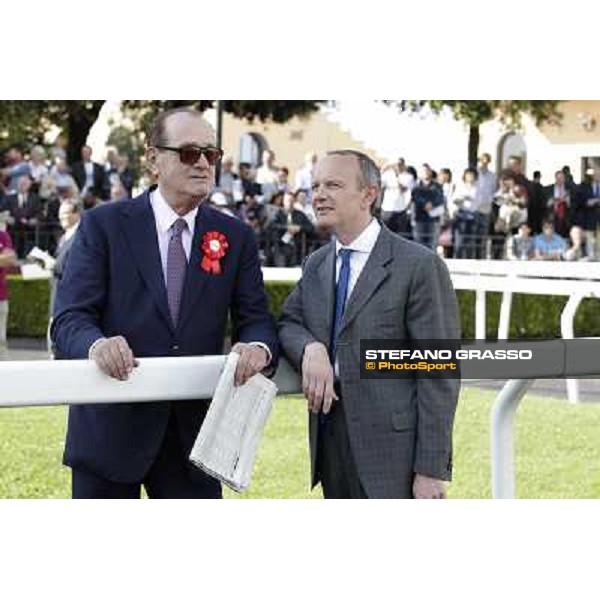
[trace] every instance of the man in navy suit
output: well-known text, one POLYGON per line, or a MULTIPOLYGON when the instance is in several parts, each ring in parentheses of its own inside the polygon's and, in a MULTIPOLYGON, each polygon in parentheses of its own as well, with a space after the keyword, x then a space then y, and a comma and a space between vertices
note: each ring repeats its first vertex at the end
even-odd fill
MULTIPOLYGON (((215 167, 223 152, 214 146, 214 131, 199 113, 189 109, 176 109, 159 115, 153 125, 148 138, 147 163, 158 184, 133 200, 103 205, 85 213, 77 232, 57 294, 51 337, 58 357, 69 359, 91 358, 107 376, 126 381, 136 364, 136 357, 222 354, 228 312, 232 317, 234 350, 241 354, 235 378, 238 384, 268 367, 273 368, 277 359, 277 339, 274 321, 268 311, 255 238, 251 229, 240 221, 217 212, 203 203, 213 185, 215 167)), ((70 410, 64 461, 72 470, 73 498, 138 498, 143 484, 150 498, 221 498, 221 484, 188 463, 188 456, 209 404, 204 401, 72 406, 70 410)))

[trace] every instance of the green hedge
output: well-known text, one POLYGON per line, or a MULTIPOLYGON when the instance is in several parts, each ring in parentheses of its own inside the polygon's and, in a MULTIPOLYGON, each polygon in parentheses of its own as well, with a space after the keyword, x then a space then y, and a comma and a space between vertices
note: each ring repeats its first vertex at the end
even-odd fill
POLYGON ((12 275, 8 277, 9 293, 9 304, 8 337, 35 337, 42 338, 46 337, 49 313, 50 289, 50 280, 23 280, 21 276, 12 275))
MULTIPOLYGON (((509 335, 509 339, 530 338, 547 339, 561 337, 560 328, 560 316, 569 298, 561 296, 549 296, 526 294, 513 294, 509 335)), ((587 298, 582 301, 577 311, 575 319, 575 336, 600 336, 600 304, 598 299, 592 298, 587 298)), ((468 339, 474 338, 475 318, 475 291, 459 290, 457 294, 461 318, 463 338, 468 339)), ((486 297, 486 338, 495 339, 497 334, 502 294, 498 292, 487 292, 486 297)))
MULTIPOLYGON (((560 315, 567 301, 567 297, 520 294, 513 294, 510 328, 510 339, 527 338, 540 338, 544 339, 560 337, 560 315)), ((576 336, 600 336, 600 300, 587 297, 580 305, 576 314, 575 325, 576 336)), ((457 295, 461 319, 463 338, 472 340, 475 335, 475 291, 457 290, 457 295)), ((497 337, 501 299, 502 293, 490 292, 486 296, 487 308, 486 337, 493 340, 497 337)), ((270 309, 277 317, 280 313, 282 305, 293 284, 281 283, 267 283, 270 299, 270 309)))
MULTIPOLYGON (((10 308, 8 334, 12 337, 45 337, 48 319, 49 285, 48 280, 34 280, 24 281, 20 276, 9 276, 10 308)), ((510 338, 553 338, 560 337, 560 315, 568 298, 557 296, 543 296, 515 294, 513 299, 510 328, 510 338)), ((575 322, 575 331, 577 336, 600 336, 600 300, 590 298, 584 300, 577 311, 575 322)), ((464 338, 474 338, 475 292, 461 291, 457 292, 464 338)), ((273 282, 266 285, 269 296, 269 308, 275 316, 279 316, 283 302, 295 285, 289 283, 273 282)), ((487 293, 487 320, 486 327, 488 339, 495 339, 497 332, 501 299, 501 293, 487 293)))

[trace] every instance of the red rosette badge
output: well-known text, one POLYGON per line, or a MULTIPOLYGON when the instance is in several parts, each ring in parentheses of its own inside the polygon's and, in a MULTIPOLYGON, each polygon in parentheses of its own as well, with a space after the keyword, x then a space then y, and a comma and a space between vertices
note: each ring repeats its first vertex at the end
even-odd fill
POLYGON ((211 231, 204 234, 202 241, 201 249, 203 253, 203 258, 201 264, 201 268, 208 273, 218 275, 222 273, 221 268, 220 261, 225 255, 229 245, 227 239, 224 234, 216 231, 211 231))

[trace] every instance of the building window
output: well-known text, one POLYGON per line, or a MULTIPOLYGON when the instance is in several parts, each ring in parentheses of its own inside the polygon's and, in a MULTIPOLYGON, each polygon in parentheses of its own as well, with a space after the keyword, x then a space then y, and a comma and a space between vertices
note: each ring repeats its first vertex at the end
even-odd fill
POLYGON ((502 137, 498 145, 497 168, 498 173, 507 168, 508 162, 510 156, 518 156, 522 158, 523 172, 526 172, 527 154, 525 141, 522 135, 515 132, 510 132, 502 137))
POLYGON ((239 154, 239 163, 248 163, 253 167, 257 167, 261 164, 263 151, 269 147, 265 139, 262 135, 255 133, 245 133, 240 137, 239 154))

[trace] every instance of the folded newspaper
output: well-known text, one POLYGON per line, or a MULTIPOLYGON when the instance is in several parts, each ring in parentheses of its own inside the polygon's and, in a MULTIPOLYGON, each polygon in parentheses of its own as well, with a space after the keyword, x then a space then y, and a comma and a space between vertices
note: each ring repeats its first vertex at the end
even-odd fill
POLYGON ((234 376, 239 356, 236 352, 231 352, 228 357, 217 385, 213 399, 191 452, 189 458, 192 463, 238 492, 244 491, 250 484, 251 475, 260 440, 277 392, 276 384, 260 374, 256 374, 240 387, 234 387, 234 376))

